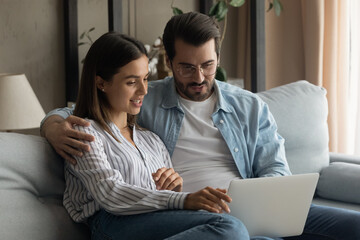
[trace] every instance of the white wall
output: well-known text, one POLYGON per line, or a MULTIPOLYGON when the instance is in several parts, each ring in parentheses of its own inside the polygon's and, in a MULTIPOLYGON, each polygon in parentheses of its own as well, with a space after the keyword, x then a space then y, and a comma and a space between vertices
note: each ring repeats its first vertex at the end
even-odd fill
MULTIPOLYGON (((96 29, 90 33, 90 38, 94 41, 102 35, 108 31, 108 7, 107 0, 78 0, 78 37, 79 41, 87 41, 87 39, 80 40, 80 36, 83 32, 88 30, 93 27, 96 29)), ((81 61, 85 58, 87 52, 90 46, 88 45, 80 45, 79 48, 79 80, 80 78, 82 69, 82 65, 81 61)))
MULTIPOLYGON (((0 0, 0 73, 25 73, 33 89, 46 113, 55 108, 65 106, 65 74, 64 51, 64 33, 63 0, 0 0)), ((123 0, 123 32, 137 38, 146 44, 152 44, 157 37, 161 36, 166 23, 172 15, 171 0, 123 0)), ((78 0, 78 36, 85 30, 95 27, 95 31, 91 35, 94 41, 104 33, 108 31, 107 0, 78 0)), ((222 64, 228 72, 228 76, 234 77, 236 70, 236 59, 234 54, 236 46, 236 23, 230 9, 228 31, 222 49, 222 64)), ((185 12, 199 10, 199 1, 193 0, 177 0, 174 5, 185 12)), ((79 46, 79 62, 85 57, 89 46, 79 46)), ((83 66, 79 63, 79 72, 83 66)))
MULTIPOLYGON (((228 78, 238 78, 237 73, 238 64, 237 61, 237 53, 239 52, 237 48, 239 44, 238 35, 239 20, 237 15, 239 14, 238 8, 233 7, 229 7, 227 18, 228 18, 227 23, 227 28, 224 40, 222 44, 221 51, 221 57, 220 61, 222 67, 226 70, 228 78)), ((220 26, 224 25, 222 22, 220 26)))
MULTIPOLYGON (((162 36, 166 23, 173 15, 171 7, 172 0, 123 0, 123 32, 132 36, 140 40, 144 43, 151 45, 157 37, 162 36)), ((237 8, 229 7, 227 30, 222 47, 221 56, 221 64, 227 71, 228 77, 236 77, 236 64, 237 59, 236 55, 237 49, 237 33, 238 21, 237 15, 238 13, 237 8)), ((199 11, 199 1, 193 0, 178 0, 174 2, 174 6, 179 8, 184 12, 195 11, 199 11)))
POLYGON ((56 107, 64 105, 65 101, 64 45, 63 22, 63 10, 62 1, 48 0, 0 0, 0 73, 25 73, 34 91, 43 107, 46 112, 56 107))
MULTIPOLYGON (((173 15, 172 11, 171 6, 172 1, 168 0, 123 0, 123 17, 123 32, 132 36, 140 40, 144 43, 149 44, 153 44, 153 43, 157 37, 162 36, 165 26, 167 22, 173 15)), ((193 11, 199 9, 199 1, 189 0, 178 0, 174 2, 174 6, 177 7, 185 12, 193 11)))

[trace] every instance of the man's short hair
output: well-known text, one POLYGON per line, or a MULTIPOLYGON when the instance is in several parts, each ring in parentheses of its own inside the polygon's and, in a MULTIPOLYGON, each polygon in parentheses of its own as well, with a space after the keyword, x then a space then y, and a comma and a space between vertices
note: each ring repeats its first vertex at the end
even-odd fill
POLYGON ((169 20, 164 30, 163 37, 163 43, 168 57, 171 62, 175 56, 175 40, 180 39, 187 43, 195 46, 199 46, 203 44, 212 39, 216 40, 215 41, 215 49, 218 59, 220 54, 220 39, 221 35, 217 24, 213 18, 201 13, 195 12, 191 12, 187 13, 174 16, 169 20))

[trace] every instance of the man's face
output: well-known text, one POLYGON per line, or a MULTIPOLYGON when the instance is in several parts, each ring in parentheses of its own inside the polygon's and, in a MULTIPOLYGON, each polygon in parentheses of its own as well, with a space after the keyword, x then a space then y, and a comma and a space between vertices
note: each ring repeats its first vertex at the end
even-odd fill
POLYGON ((180 96, 186 99, 194 101, 203 101, 210 97, 214 89, 214 80, 218 59, 215 50, 215 41, 212 39, 197 47, 187 43, 180 39, 176 39, 175 42, 175 55, 172 61, 168 64, 173 73, 177 91, 180 96))

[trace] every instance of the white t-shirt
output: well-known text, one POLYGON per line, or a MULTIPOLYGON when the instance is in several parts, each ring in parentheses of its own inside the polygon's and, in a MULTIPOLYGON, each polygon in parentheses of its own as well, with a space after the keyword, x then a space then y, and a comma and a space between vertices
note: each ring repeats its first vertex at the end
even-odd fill
POLYGON ((178 140, 175 147, 172 157, 173 165, 175 169, 182 177, 184 181, 184 187, 183 191, 194 192, 208 186, 216 188, 223 188, 227 189, 231 180, 235 178, 240 178, 240 175, 229 150, 219 130, 214 125, 211 116, 214 111, 217 99, 215 91, 209 98, 204 101, 199 102, 187 100, 180 97, 180 103, 185 113, 185 117, 183 121, 178 140))

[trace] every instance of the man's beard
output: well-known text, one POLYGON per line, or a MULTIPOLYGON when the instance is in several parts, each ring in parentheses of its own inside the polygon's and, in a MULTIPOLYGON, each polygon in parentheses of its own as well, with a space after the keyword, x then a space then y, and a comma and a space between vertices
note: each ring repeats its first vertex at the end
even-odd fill
POLYGON ((193 101, 203 101, 210 97, 213 91, 214 87, 215 80, 210 80, 204 79, 204 81, 203 82, 199 84, 194 82, 186 85, 182 84, 181 82, 177 80, 175 76, 174 75, 174 79, 177 91, 182 94, 186 96, 188 98, 193 101), (189 90, 190 87, 195 86, 202 86, 205 85, 206 87, 206 92, 204 93, 199 92, 193 93, 192 94, 189 90))

